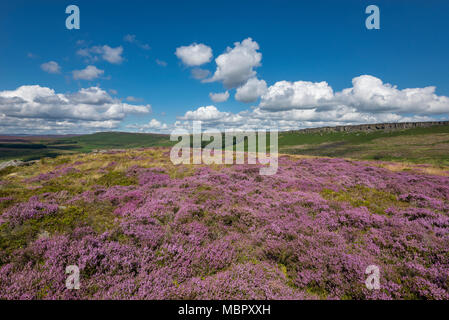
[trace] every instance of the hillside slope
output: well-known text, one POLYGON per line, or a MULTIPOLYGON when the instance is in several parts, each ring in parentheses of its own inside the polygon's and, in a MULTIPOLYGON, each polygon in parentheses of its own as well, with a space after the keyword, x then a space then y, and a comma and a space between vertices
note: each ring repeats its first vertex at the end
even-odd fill
POLYGON ((403 161, 418 163, 429 163, 439 165, 449 165, 449 125, 436 126, 390 131, 381 130, 371 131, 337 132, 284 132, 279 134, 279 148, 281 153, 336 157, 372 160, 403 161))
POLYGON ((95 149, 110 149, 115 148, 122 149, 159 146, 169 146, 173 144, 169 139, 169 135, 137 133, 115 132, 100 132, 92 134, 64 137, 52 136, 54 137, 35 137, 31 136, 25 137, 3 137, 3 140, 0 139, 0 160, 18 159, 25 160, 30 160, 39 159, 45 157, 55 157, 59 155, 63 155, 89 152, 95 149))
MULTIPOLYGON (((284 132, 279 132, 279 149, 280 153, 318 156, 339 157, 368 160, 381 160, 432 164, 445 166, 449 166, 449 124, 426 126, 417 127, 412 124, 408 124, 413 128, 403 127, 398 127, 393 130, 384 124, 374 125, 381 129, 367 129, 370 125, 347 127, 343 130, 326 128, 284 132)), ((18 159, 25 160, 39 159, 45 157, 54 157, 59 155, 90 152, 95 149, 123 149, 158 146, 163 147, 172 146, 176 142, 170 142, 169 135, 116 132, 102 132, 93 134, 67 137, 3 137, 0 141, 0 160, 18 159)))

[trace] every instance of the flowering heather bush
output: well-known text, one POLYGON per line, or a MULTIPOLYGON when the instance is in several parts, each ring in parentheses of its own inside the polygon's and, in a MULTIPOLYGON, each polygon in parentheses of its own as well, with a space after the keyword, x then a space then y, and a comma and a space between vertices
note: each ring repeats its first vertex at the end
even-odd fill
POLYGON ((258 167, 251 165, 216 166, 172 166, 166 149, 142 149, 128 152, 114 152, 73 158, 63 168, 41 163, 25 169, 22 174, 3 176, 0 191, 0 298, 5 299, 449 299, 449 177, 410 171, 393 172, 368 162, 349 161, 341 159, 313 159, 281 157, 278 173, 272 176, 260 176, 258 167), (80 290, 68 290, 65 285, 67 265, 77 265, 80 270, 80 290), (380 290, 370 290, 365 287, 366 269, 371 264, 380 268, 380 290), (34 190, 27 188, 32 185, 41 187, 34 190), (36 175, 38 169, 47 173, 36 175))
POLYGON ((38 176, 28 179, 28 182, 40 182, 50 180, 54 178, 66 175, 70 173, 80 172, 78 170, 74 168, 69 166, 70 167, 59 168, 56 170, 45 173, 39 174, 38 176))
POLYGON ((31 197, 28 202, 18 204, 6 210, 2 216, 2 218, 9 222, 13 226, 20 225, 25 221, 31 219, 38 219, 43 217, 47 215, 54 214, 58 210, 58 206, 54 204, 50 204, 41 202, 35 197, 31 197))

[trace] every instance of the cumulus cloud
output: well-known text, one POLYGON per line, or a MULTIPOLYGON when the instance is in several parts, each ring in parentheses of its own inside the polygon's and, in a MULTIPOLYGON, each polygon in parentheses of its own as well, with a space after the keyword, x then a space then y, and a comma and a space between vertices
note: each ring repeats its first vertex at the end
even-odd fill
POLYGON ((41 69, 46 72, 49 73, 55 74, 60 73, 61 69, 58 63, 54 61, 51 61, 41 64, 41 69))
POLYGON ((227 114, 225 112, 221 112, 214 106, 207 106, 205 107, 199 107, 198 109, 191 111, 187 111, 183 117, 180 117, 180 119, 185 120, 204 120, 202 121, 218 120, 227 114))
POLYGON ((158 65, 164 67, 166 67, 168 65, 167 62, 162 60, 157 59, 155 60, 158 65))
POLYGON ((163 124, 159 121, 155 119, 153 119, 147 124, 148 128, 161 129, 165 129, 167 127, 166 124, 163 124))
POLYGON ((202 121, 202 128, 212 128, 221 130, 230 129, 246 130, 248 129, 257 130, 264 129, 295 130, 303 128, 328 126, 351 125, 369 123, 396 122, 421 121, 429 121, 436 120, 431 117, 424 115, 402 115, 390 112, 374 113, 358 111, 357 108, 340 105, 328 110, 321 110, 317 108, 305 109, 276 110, 272 111, 263 109, 257 107, 251 110, 245 110, 238 113, 225 112, 221 111, 214 106, 200 107, 195 110, 187 111, 184 116, 178 118, 178 122, 174 125, 189 130, 193 121, 202 121))
POLYGON ((224 115, 226 115, 226 113, 220 112, 215 106, 211 105, 212 106, 203 106, 193 111, 187 111, 183 117, 181 117, 181 119, 186 120, 215 120, 219 119, 224 115))
POLYGON ((209 76, 210 72, 209 70, 199 68, 195 68, 191 70, 192 77, 195 79, 199 80, 204 79, 209 76))
POLYGON ((95 79, 104 74, 104 70, 99 69, 92 65, 88 65, 85 69, 79 70, 75 70, 72 72, 74 80, 80 80, 78 79, 85 80, 91 80, 95 79))
POLYGON ((122 56, 123 52, 123 47, 119 46, 114 48, 107 45, 101 46, 94 46, 90 48, 84 48, 77 50, 77 54, 81 56, 86 57, 88 61, 93 62, 98 61, 100 56, 104 60, 112 64, 120 64, 124 60, 122 56))
POLYGON ((167 124, 161 122, 153 118, 148 123, 144 124, 130 124, 125 127, 142 132, 158 132, 167 130, 168 128, 167 124))
POLYGON ((119 64, 123 61, 123 57, 121 56, 123 52, 123 48, 121 46, 114 48, 105 45, 101 48, 102 58, 105 60, 113 64, 119 64))
POLYGON ((336 102, 354 107, 362 111, 367 111, 375 113, 384 112, 408 113, 427 114, 441 114, 449 112, 449 98, 445 96, 439 96, 435 94, 436 87, 432 86, 421 88, 408 88, 400 90, 397 87, 387 83, 383 83, 381 79, 367 75, 362 75, 352 80, 353 87, 337 92, 334 98, 336 102))
POLYGON ((207 63, 211 61, 213 55, 212 50, 209 46, 200 43, 200 44, 194 43, 188 46, 182 46, 177 48, 175 54, 185 65, 190 66, 199 66, 203 64, 207 63))
POLYGON ((225 53, 222 54, 215 59, 217 66, 215 73, 211 78, 203 80, 205 82, 221 81, 226 88, 234 88, 243 85, 249 79, 256 76, 256 71, 253 69, 261 65, 262 54, 258 52, 259 48, 258 43, 249 38, 248 38, 240 42, 234 42, 234 48, 228 47, 225 53))
POLYGON ((264 95, 267 91, 267 83, 263 80, 259 80, 256 78, 250 78, 244 85, 236 89, 235 100, 246 103, 255 102, 260 96, 264 95))
POLYGON ((229 95, 230 96, 228 91, 221 93, 209 93, 209 97, 210 97, 212 101, 218 103, 227 101, 229 99, 229 95))
POLYGON ((125 98, 127 99, 126 100, 130 102, 139 102, 143 100, 142 98, 138 98, 133 96, 129 96, 125 98))
POLYGON ((280 81, 269 87, 265 94, 262 97, 260 105, 261 108, 274 111, 275 110, 302 109, 312 109, 332 99, 333 97, 333 89, 329 86, 327 82, 316 82, 300 81, 294 82, 284 81, 280 81))
POLYGON ((3 124, 0 127, 0 133, 13 134, 49 134, 47 133, 60 134, 89 133, 97 131, 112 130, 119 128, 120 121, 113 120, 99 121, 82 121, 64 120, 42 119, 19 118, 6 116, 0 113, 0 122, 3 124))
POLYGON ((137 39, 136 40, 136 35, 132 34, 128 34, 124 36, 124 41, 130 43, 134 44, 140 48, 146 50, 150 50, 151 48, 148 44, 144 43, 137 39))
POLYGON ((351 108, 346 106, 338 106, 331 110, 321 111, 317 109, 294 109, 274 112, 265 110, 259 108, 255 108, 252 113, 252 117, 263 120, 264 119, 270 119, 276 121, 281 121, 308 122, 316 122, 318 123, 322 122, 331 124, 336 123, 342 124, 346 123, 350 123, 354 124, 358 123, 379 122, 396 122, 402 119, 401 116, 390 113, 380 113, 376 115, 374 114, 358 112, 355 108, 351 108))
POLYGON ((78 49, 76 53, 78 55, 84 57, 92 58, 92 56, 90 52, 90 49, 88 48, 81 48, 83 49, 78 49))
POLYGON ((443 114, 449 112, 449 98, 445 96, 439 96, 435 94, 435 87, 432 86, 423 88, 399 89, 397 87, 387 83, 383 83, 381 79, 368 75, 362 75, 352 79, 353 87, 334 93, 332 88, 325 82, 314 82, 300 81, 294 82, 280 81, 269 87, 265 94, 261 96, 260 108, 271 111, 278 111, 294 109, 316 109, 320 111, 332 110, 339 106, 344 106, 362 112, 376 113, 415 114, 420 115, 443 114))
MULTIPOLYGON (((194 121, 201 121, 205 122, 205 127, 214 127, 221 128, 225 126, 223 125, 233 126, 239 123, 242 123, 244 118, 239 114, 234 114, 229 112, 225 112, 219 111, 215 106, 212 105, 208 106, 204 106, 200 107, 195 110, 191 111, 190 110, 185 113, 184 116, 178 117, 179 120, 194 121)), ((189 123, 184 123, 188 128, 189 123)))
POLYGON ((82 88, 78 92, 62 94, 57 93, 52 89, 35 85, 27 85, 8 91, 0 91, 0 115, 2 126, 10 128, 19 128, 23 125, 24 130, 33 131, 33 124, 36 131, 66 130, 76 132, 80 129, 95 128, 115 128, 125 116, 133 113, 146 114, 151 112, 151 105, 133 105, 125 103, 116 98, 112 98, 107 92, 98 87, 82 88))

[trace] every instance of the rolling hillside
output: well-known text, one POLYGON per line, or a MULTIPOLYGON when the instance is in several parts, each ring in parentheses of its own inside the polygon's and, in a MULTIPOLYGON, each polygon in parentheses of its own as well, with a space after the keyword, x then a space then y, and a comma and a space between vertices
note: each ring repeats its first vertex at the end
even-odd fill
POLYGON ((23 160, 30 160, 39 159, 43 157, 52 157, 69 154, 90 152, 95 149, 113 149, 118 148, 122 149, 171 145, 168 135, 118 132, 102 132, 93 134, 74 136, 30 137, 8 137, 4 136, 0 138, 0 160, 18 159, 23 160))
POLYGON ((401 161, 405 161, 417 163, 430 163, 438 165, 449 165, 449 125, 436 126, 390 131, 379 130, 367 132, 363 131, 347 132, 318 132, 312 133, 290 132, 280 133, 279 140, 279 148, 281 153, 309 155, 316 156, 341 157, 348 158, 370 160, 401 161))
MULTIPOLYGON (((279 132, 279 153, 319 156, 338 157, 368 160, 403 161, 418 163, 430 163, 434 165, 449 165, 449 124, 426 127, 390 129, 365 130, 362 126, 345 127, 354 128, 360 127, 360 130, 337 131, 327 128, 297 131, 279 132)), ((90 152, 96 149, 124 149, 160 146, 165 147, 173 145, 168 135, 118 132, 102 132, 87 135, 71 136, 14 137, 0 136, 0 160, 8 160, 12 159, 31 160, 46 157, 54 157, 58 155, 90 152)))

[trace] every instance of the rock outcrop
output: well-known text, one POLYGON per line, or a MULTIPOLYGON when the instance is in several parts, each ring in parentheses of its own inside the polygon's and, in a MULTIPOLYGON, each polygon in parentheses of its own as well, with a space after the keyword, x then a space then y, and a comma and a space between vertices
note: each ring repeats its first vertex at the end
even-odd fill
POLYGON ((7 161, 0 163, 0 170, 7 169, 5 168, 11 167, 15 167, 26 166, 34 164, 36 162, 35 160, 31 161, 23 162, 25 161, 17 160, 16 159, 14 160, 7 161))
POLYGON ((341 132, 371 132, 380 130, 387 131, 394 131, 407 129, 427 127, 446 125, 449 125, 449 121, 434 121, 430 122, 406 122, 392 123, 370 124, 356 125, 340 126, 332 127, 310 128, 292 131, 292 132, 303 133, 318 133, 341 132))
POLYGON ((0 163, 0 170, 10 167, 24 166, 26 163, 20 160, 12 160, 8 161, 0 163))

